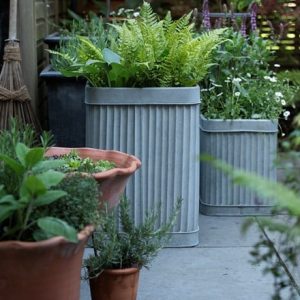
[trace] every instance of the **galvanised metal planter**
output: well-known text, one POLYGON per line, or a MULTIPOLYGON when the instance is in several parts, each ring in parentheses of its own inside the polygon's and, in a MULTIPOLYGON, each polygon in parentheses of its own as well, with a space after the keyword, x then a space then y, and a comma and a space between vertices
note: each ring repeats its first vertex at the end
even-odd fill
POLYGON ((41 72, 40 77, 46 81, 48 92, 47 91, 48 99, 48 116, 49 128, 54 136, 56 146, 65 147, 85 147, 85 112, 84 95, 86 80, 79 78, 69 78, 65 77, 60 73, 52 69, 50 64, 41 72))
MULTIPOLYGON (((209 120, 201 116, 200 120, 201 154, 205 153, 224 161, 232 165, 236 168, 248 171, 253 172, 270 180, 276 180, 276 168, 274 165, 277 149, 277 138, 278 124, 277 120, 209 120)), ((216 169, 210 164, 205 162, 201 162, 200 197, 200 212, 209 215, 249 215, 270 214, 272 208, 272 204, 271 200, 262 200, 252 191, 232 183, 231 179, 221 171, 216 169)))
POLYGON ((171 234, 171 239, 168 246, 174 247, 193 246, 198 244, 199 190, 199 115, 200 93, 199 87, 185 88, 94 88, 86 86, 86 142, 88 147, 117 150, 135 155, 142 161, 142 167, 130 180, 126 188, 126 196, 132 201, 133 215, 136 224, 143 222, 147 212, 160 205, 159 216, 159 225, 165 223, 172 211, 179 196, 183 198, 182 208, 171 234))

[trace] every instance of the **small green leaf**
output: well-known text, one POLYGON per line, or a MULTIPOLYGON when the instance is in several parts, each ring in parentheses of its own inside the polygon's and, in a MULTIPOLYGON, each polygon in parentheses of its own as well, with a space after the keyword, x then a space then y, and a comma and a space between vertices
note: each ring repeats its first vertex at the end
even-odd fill
POLYGON ((58 190, 51 190, 53 191, 48 191, 45 193, 41 195, 36 198, 34 204, 36 207, 41 206, 48 205, 56 201, 67 194, 66 192, 58 190))
POLYGON ((114 63, 116 64, 120 64, 121 58, 120 56, 111 50, 107 48, 104 48, 103 51, 103 57, 106 63, 110 65, 110 64, 114 63))
POLYGON ((14 198, 12 195, 6 195, 0 199, 0 223, 2 222, 11 216, 15 211, 19 209, 19 204, 14 198))
POLYGON ((2 183, 0 186, 0 197, 2 197, 6 195, 4 186, 2 183))
POLYGON ((25 168, 26 164, 26 159, 25 159, 27 154, 30 149, 24 144, 22 143, 18 143, 16 147, 16 155, 18 159, 25 168))
POLYGON ((32 195, 40 195, 46 192, 46 186, 37 176, 31 175, 25 179, 23 184, 22 184, 28 192, 32 195))
POLYGON ((44 185, 48 188, 55 186, 60 183, 65 176, 65 174, 64 173, 52 170, 49 170, 41 174, 37 175, 37 178, 42 181, 44 185))
POLYGON ((44 149, 40 147, 41 148, 36 148, 30 149, 27 153, 25 157, 25 160, 26 168, 31 168, 43 159, 44 153, 44 149))
POLYGON ((32 170, 35 172, 41 172, 46 171, 52 169, 56 169, 64 165, 65 164, 65 160, 62 160, 59 159, 55 160, 47 160, 38 162, 33 168, 32 170))
POLYGON ((0 154, 0 160, 1 160, 17 174, 20 174, 24 172, 25 170, 25 168, 17 161, 13 159, 6 155, 2 154, 0 154))
POLYGON ((45 217, 43 218, 38 219, 37 223, 40 228, 50 237, 61 236, 65 237, 68 241, 75 243, 78 243, 77 232, 73 227, 69 225, 64 221, 57 218, 51 217, 45 217))

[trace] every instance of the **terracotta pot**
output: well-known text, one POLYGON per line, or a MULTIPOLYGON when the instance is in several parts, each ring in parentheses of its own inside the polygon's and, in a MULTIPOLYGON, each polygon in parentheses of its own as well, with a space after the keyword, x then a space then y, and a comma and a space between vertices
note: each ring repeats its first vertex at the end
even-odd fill
POLYGON ((93 226, 88 226, 78 234, 79 242, 76 244, 66 241, 63 237, 56 237, 40 242, 28 242, 10 241, 0 242, 0 300, 7 300, 76 300, 80 300, 80 276, 84 247, 89 237, 93 230, 93 226))
POLYGON ((96 173, 92 174, 97 181, 100 185, 101 194, 100 198, 100 202, 107 201, 110 208, 115 207, 119 202, 120 197, 123 193, 125 189, 126 184, 129 178, 141 165, 141 161, 134 156, 122 152, 109 150, 102 150, 90 148, 70 148, 52 147, 47 151, 46 156, 62 155, 67 154, 71 152, 71 150, 76 150, 78 154, 81 158, 86 158, 88 157, 95 161, 100 160, 106 160, 113 161, 117 167, 113 169, 104 172, 96 173))
POLYGON ((139 268, 129 268, 125 269, 104 270, 98 277, 90 279, 90 284, 92 300, 136 300, 137 296, 138 285, 139 277, 139 268))

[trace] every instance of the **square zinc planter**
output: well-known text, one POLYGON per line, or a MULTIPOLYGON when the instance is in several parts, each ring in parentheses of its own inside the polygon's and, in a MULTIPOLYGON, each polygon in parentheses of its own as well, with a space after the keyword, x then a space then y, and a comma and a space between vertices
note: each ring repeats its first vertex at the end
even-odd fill
MULTIPOLYGON (((277 140, 278 122, 274 120, 214 120, 206 119, 201 115, 200 122, 201 154, 205 153, 232 165, 236 168, 248 171, 253 172, 270 180, 276 180, 276 168, 274 165, 277 149, 277 140)), ((267 200, 262 200, 252 191, 232 183, 231 179, 221 171, 216 169, 210 164, 205 162, 201 162, 200 197, 200 212, 209 215, 247 215, 270 214, 272 207, 272 202, 267 200)))
POLYGON ((68 78, 64 76, 59 72, 53 70, 50 64, 41 72, 40 77, 45 80, 48 90, 47 94, 48 98, 47 102, 48 106, 48 116, 49 128, 54 136, 56 146, 65 147, 81 147, 85 146, 85 111, 84 96, 86 81, 85 79, 72 77, 68 78))
POLYGON ((132 201, 133 215, 136 224, 143 222, 147 211, 160 205, 159 216, 160 220, 158 225, 165 223, 174 207, 178 196, 183 198, 182 208, 172 232, 169 245, 174 247, 193 246, 198 244, 199 190, 199 164, 198 160, 199 150, 199 117, 200 91, 199 87, 185 88, 95 88, 86 86, 86 146, 95 148, 119 150, 137 156, 142 162, 142 167, 131 180, 128 184, 126 190, 126 196, 132 201))

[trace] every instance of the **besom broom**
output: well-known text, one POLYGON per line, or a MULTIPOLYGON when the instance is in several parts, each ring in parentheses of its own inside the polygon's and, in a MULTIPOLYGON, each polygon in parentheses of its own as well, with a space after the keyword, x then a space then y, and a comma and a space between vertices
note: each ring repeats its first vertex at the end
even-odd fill
POLYGON ((21 123, 30 124, 34 127, 38 134, 41 130, 40 125, 32 109, 30 96, 24 81, 21 66, 21 57, 19 41, 16 38, 17 34, 17 0, 10 0, 10 10, 9 33, 9 38, 6 42, 4 50, 3 65, 0 76, 0 130, 9 129, 10 119, 13 118, 18 119, 21 123))

